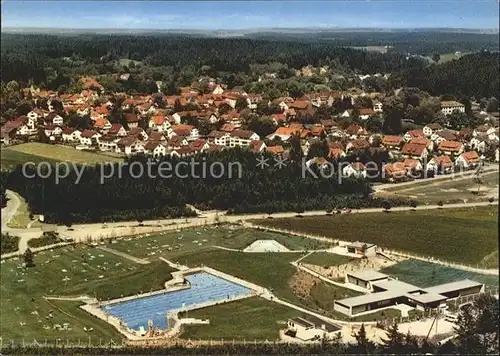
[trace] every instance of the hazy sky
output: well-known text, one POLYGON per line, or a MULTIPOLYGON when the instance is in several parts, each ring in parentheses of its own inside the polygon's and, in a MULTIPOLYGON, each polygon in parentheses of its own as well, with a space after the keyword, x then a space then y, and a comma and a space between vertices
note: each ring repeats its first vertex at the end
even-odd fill
POLYGON ((350 27, 416 28, 429 27, 476 28, 498 28, 499 16, 499 4, 497 0, 426 0, 316 1, 216 1, 173 1, 169 2, 153 1, 72 1, 2 0, 2 27, 93 28, 154 29, 237 29, 281 27, 350 27))

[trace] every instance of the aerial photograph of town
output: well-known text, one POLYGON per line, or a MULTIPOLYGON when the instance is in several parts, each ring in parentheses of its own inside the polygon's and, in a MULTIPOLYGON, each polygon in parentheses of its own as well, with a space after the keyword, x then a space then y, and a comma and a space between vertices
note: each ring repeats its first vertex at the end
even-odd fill
POLYGON ((0 186, 1 224, 0 355, 499 355, 499 264, 498 245, 499 157, 499 4, 498 0, 248 1, 75 1, 3 0, 1 5, 0 186))

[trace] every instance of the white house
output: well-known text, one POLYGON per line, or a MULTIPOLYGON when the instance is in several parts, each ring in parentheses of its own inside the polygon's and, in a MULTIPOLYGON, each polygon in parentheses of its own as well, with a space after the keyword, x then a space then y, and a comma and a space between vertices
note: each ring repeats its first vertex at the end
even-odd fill
POLYGON ((222 85, 217 84, 212 92, 212 94, 217 95, 221 95, 224 91, 222 87, 220 86, 222 85))
POLYGON ((110 130, 109 128, 108 134, 117 136, 118 137, 123 137, 127 135, 127 132, 124 127, 120 124, 112 124, 110 130))
POLYGON ((465 113, 465 105, 462 104, 456 101, 441 101, 441 112, 446 115, 450 115, 453 111, 457 110, 460 112, 465 113))
POLYGON ((231 138, 231 136, 226 132, 219 131, 213 130, 208 136, 209 143, 210 142, 220 146, 229 146, 231 138))
POLYGON ((47 137, 56 136, 62 135, 62 131, 63 131, 61 127, 57 125, 53 124, 49 124, 44 127, 44 132, 47 137))
POLYGON ((170 133, 172 131, 172 127, 169 121, 164 116, 160 115, 156 115, 151 118, 149 122, 149 127, 154 131, 170 133))
POLYGON ((117 143, 120 139, 119 137, 113 136, 104 136, 99 139, 99 148, 100 150, 105 152, 107 151, 112 152, 116 152, 117 148, 117 143))
POLYGON ((53 112, 51 112, 45 117, 44 118, 45 123, 49 124, 50 123, 54 124, 55 125, 62 125, 63 123, 63 118, 55 113, 53 112))
POLYGON ((99 143, 99 139, 102 135, 95 131, 89 130, 85 130, 81 133, 80 138, 80 144, 90 146, 94 144, 98 144, 99 143))
POLYGON ((472 138, 469 142, 469 148, 478 152, 484 153, 487 149, 487 137, 483 136, 477 136, 472 138))
POLYGON ((366 169, 363 163, 359 162, 355 162, 343 168, 342 173, 344 176, 349 177, 362 178, 366 178, 366 169))
POLYGON ((137 140, 135 137, 131 137, 127 136, 122 138, 117 142, 117 146, 116 151, 117 152, 123 153, 128 156, 132 154, 133 152, 133 148, 137 140))
POLYGON ((464 146, 461 142, 455 141, 449 141, 445 140, 440 143, 438 147, 438 151, 444 154, 449 155, 460 155, 464 150, 464 146))
POLYGON ((470 152, 465 152, 460 155, 455 161, 455 165, 459 167, 462 167, 466 169, 473 168, 477 166, 481 163, 481 159, 477 153, 476 151, 468 151, 470 152))
POLYGON ((423 132, 426 137, 430 137, 435 133, 441 130, 442 130, 442 128, 440 124, 436 123, 431 123, 423 127, 423 132))
POLYGON ((474 137, 480 135, 488 135, 496 133, 496 129, 493 127, 487 124, 485 124, 479 126, 473 130, 473 134, 472 134, 474 137))
POLYGON ((230 147, 238 147, 249 146, 251 141, 260 140, 260 137, 255 132, 246 130, 235 130, 230 133, 230 147))
POLYGON ((376 100, 374 101, 373 102, 373 111, 379 113, 383 112, 383 105, 380 101, 376 100))
POLYGON ((198 129, 191 125, 189 125, 179 124, 172 127, 173 133, 174 133, 179 136, 185 137, 188 142, 194 141, 195 140, 199 138, 199 134, 198 129))
POLYGON ((427 164, 427 171, 436 171, 440 168, 442 169, 444 173, 449 173, 452 171, 453 167, 453 163, 450 157, 451 156, 443 155, 441 156, 436 156, 431 159, 427 164))
POLYGON ((81 131, 70 128, 65 128, 62 133, 62 137, 63 141, 68 142, 73 142, 80 141, 81 134, 82 132, 81 131))
POLYGON ((153 156, 154 158, 158 158, 166 155, 167 151, 167 149, 165 145, 159 142, 155 141, 149 141, 145 144, 144 148, 144 152, 149 155, 153 156))

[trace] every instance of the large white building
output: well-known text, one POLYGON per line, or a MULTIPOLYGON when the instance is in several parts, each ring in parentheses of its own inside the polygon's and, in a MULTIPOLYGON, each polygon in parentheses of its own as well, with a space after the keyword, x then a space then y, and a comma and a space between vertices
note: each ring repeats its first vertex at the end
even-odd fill
POLYGON ((463 113, 465 113, 465 105, 462 104, 456 101, 441 101, 441 112, 446 115, 450 115, 453 111, 457 110, 463 113))
POLYGON ((456 298, 461 296, 477 294, 484 292, 484 284, 469 280, 464 280, 435 286, 427 288, 423 288, 406 283, 389 277, 389 276, 374 270, 366 270, 358 272, 348 272, 345 277, 346 283, 351 284, 357 287, 366 290, 367 294, 363 295, 339 300, 335 300, 334 305, 335 310, 349 316, 354 316, 367 314, 383 308, 389 308, 399 304, 405 304, 420 310, 440 308, 445 305, 447 300, 456 298))

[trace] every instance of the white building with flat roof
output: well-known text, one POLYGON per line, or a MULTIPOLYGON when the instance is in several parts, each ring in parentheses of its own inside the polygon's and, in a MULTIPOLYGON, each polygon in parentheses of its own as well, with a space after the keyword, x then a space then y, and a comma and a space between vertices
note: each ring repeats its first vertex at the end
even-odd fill
POLYGON ((466 295, 471 295, 484 292, 484 284, 470 280, 465 280, 448 283, 427 288, 423 288, 391 278, 389 276, 374 270, 368 270, 359 272, 350 272, 346 274, 346 283, 350 283, 365 289, 368 294, 339 300, 335 300, 334 305, 335 310, 351 317, 372 312, 378 309, 386 308, 400 304, 405 304, 421 310, 438 308, 444 306, 447 300, 466 295))

